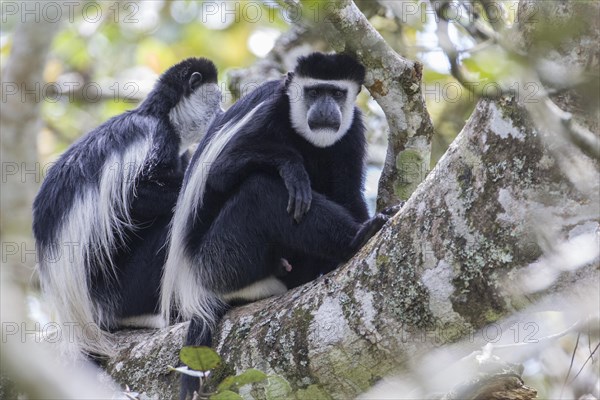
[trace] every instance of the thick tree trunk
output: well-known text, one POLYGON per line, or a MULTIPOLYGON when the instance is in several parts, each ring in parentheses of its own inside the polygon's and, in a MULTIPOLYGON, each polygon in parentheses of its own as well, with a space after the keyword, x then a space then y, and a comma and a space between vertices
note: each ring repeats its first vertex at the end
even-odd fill
MULTIPOLYGON (((216 347, 226 361, 222 374, 254 367, 277 376, 272 383, 306 396, 329 395, 335 398, 350 398, 369 388, 381 377, 402 369, 401 365, 432 347, 449 342, 522 309, 539 298, 569 291, 574 292, 592 283, 597 290, 598 270, 594 264, 561 275, 554 284, 527 296, 516 288, 525 280, 519 270, 537 260, 542 253, 536 242, 541 230, 554 232, 557 239, 594 232, 597 228, 598 200, 571 187, 531 126, 524 110, 511 99, 497 102, 481 101, 462 132, 440 162, 399 213, 350 262, 333 273, 281 296, 234 309, 224 319, 215 340, 216 347), (441 328, 454 334, 442 335, 439 343, 419 340, 423 334, 441 328)), ((128 335, 122 332, 128 343, 121 355, 107 366, 112 375, 133 387, 169 397, 175 389, 166 373, 164 364, 175 363, 184 330, 185 324, 156 333, 128 335)), ((590 171, 598 179, 598 172, 590 161, 590 171)))
POLYGON ((41 128, 40 109, 43 99, 43 73, 50 45, 61 25, 60 21, 51 22, 43 20, 37 23, 30 18, 27 22, 19 23, 13 35, 12 51, 2 74, 3 91, 2 106, 2 114, 0 118, 0 129, 2 133, 2 206, 1 210, 2 220, 2 235, 5 240, 6 235, 22 239, 30 237, 31 217, 31 204, 41 179, 40 173, 41 169, 37 162, 37 136, 41 128))

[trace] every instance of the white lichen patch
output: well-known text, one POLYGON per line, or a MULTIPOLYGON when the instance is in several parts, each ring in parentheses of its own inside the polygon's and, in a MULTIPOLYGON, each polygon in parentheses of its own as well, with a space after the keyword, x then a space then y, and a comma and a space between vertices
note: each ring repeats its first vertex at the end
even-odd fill
POLYGON ((309 348, 318 349, 320 351, 327 351, 329 347, 347 338, 347 334, 350 330, 343 313, 339 298, 326 297, 321 305, 313 314, 313 319, 310 325, 308 334, 309 348))
POLYGON ((409 134, 408 143, 411 147, 415 147, 420 148, 424 150, 429 150, 428 141, 425 136, 414 136, 417 132, 418 127, 422 125, 423 118, 421 114, 413 113, 407 115, 407 124, 414 129, 409 130, 409 134))
POLYGON ((422 218, 427 208, 426 202, 424 201, 422 201, 418 204, 416 212, 418 218, 422 218))
POLYGON ((358 11, 353 8, 354 7, 353 3, 349 3, 349 4, 339 10, 340 19, 349 25, 353 25, 359 22, 360 20, 359 14, 356 12, 358 11))
POLYGON ((393 123, 390 123, 390 126, 395 126, 396 130, 408 132, 410 128, 408 124, 406 113, 402 105, 405 105, 407 100, 404 92, 396 85, 392 83, 393 84, 388 86, 389 91, 386 95, 378 99, 378 101, 385 113, 388 120, 393 119, 393 123))
POLYGON ((376 251, 372 251, 365 260, 371 275, 373 275, 377 272, 378 268, 377 269, 376 255, 376 251))
POLYGON ((422 276, 421 280, 428 290, 430 299, 429 308, 434 316, 445 322, 460 319, 460 315, 453 310, 450 298, 455 289, 452 284, 453 274, 453 270, 450 264, 443 260, 440 260, 435 268, 425 270, 422 276))
POLYGON ((492 114, 489 119, 490 123, 489 126, 491 131, 500 137, 507 140, 510 136, 521 141, 525 141, 525 134, 519 128, 515 127, 509 119, 504 118, 501 112, 494 103, 490 103, 489 108, 492 114))
POLYGON ((361 318, 361 322, 364 326, 368 332, 374 332, 376 328, 373 322, 377 314, 377 312, 373 304, 373 295, 372 293, 361 288, 355 288, 354 293, 355 303, 360 304, 361 318))
MULTIPOLYGON (((233 323, 228 319, 227 319, 223 322, 222 327, 220 334, 221 338, 227 338, 233 327, 233 323)), ((216 350, 220 355, 222 351, 222 347, 224 343, 224 340, 219 340, 218 343, 219 343, 216 349, 216 350)))
POLYGON ((238 323, 242 326, 250 325, 252 322, 254 318, 252 315, 248 315, 240 318, 240 323, 238 323))
POLYGON ((501 188, 498 193, 498 201, 504 210, 504 213, 498 213, 497 220, 512 223, 526 220, 528 216, 527 208, 525 203, 513 197, 511 193, 508 189, 501 188))
MULTIPOLYGON (((421 153, 424 154, 429 154, 430 152, 430 146, 428 141, 426 137, 424 136, 412 136, 414 137, 409 137, 407 141, 406 148, 409 148, 417 150, 421 153)), ((420 125, 420 121, 419 119, 419 123, 420 125)))
POLYGON ((451 217, 451 224, 455 232, 457 237, 463 237, 466 241, 466 246, 465 250, 469 250, 471 246, 475 246, 480 243, 481 238, 481 234, 480 234, 469 226, 464 206, 464 201, 460 198, 459 193, 455 190, 450 190, 444 197, 445 202, 451 217))
POLYGON ((480 137, 481 143, 483 147, 483 151, 484 153, 488 151, 490 146, 487 143, 487 134, 484 132, 483 132, 480 137))

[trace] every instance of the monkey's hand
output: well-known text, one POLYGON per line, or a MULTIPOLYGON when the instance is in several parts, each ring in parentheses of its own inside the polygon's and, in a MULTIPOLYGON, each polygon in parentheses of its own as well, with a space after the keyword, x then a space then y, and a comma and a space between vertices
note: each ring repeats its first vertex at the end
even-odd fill
POLYGON ((289 195, 289 198, 287 208, 287 212, 291 214, 296 222, 299 223, 304 215, 310 210, 312 199, 312 191, 309 177, 302 164, 296 164, 286 163, 280 170, 280 174, 283 179, 289 195))

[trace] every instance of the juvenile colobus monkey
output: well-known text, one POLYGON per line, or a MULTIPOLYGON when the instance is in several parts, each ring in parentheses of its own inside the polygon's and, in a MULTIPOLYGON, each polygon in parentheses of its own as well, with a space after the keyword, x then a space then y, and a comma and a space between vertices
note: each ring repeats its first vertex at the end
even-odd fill
POLYGON ((149 95, 136 109, 112 118, 84 136, 70 147, 49 171, 33 205, 33 228, 38 253, 41 284, 45 295, 60 322, 73 328, 75 343, 65 338, 70 356, 76 356, 80 351, 96 355, 111 354, 111 346, 105 331, 124 325, 160 326, 163 318, 157 318, 159 285, 164 260, 157 256, 160 247, 166 243, 166 232, 183 178, 187 159, 185 155, 190 144, 198 142, 216 116, 221 113, 217 71, 212 61, 200 58, 189 58, 168 69, 160 78, 149 95))
MULTIPOLYGON (((348 259, 383 225, 387 217, 380 214, 370 220, 362 192, 364 179, 365 131, 361 114, 354 104, 364 79, 365 68, 350 56, 315 53, 299 59, 295 71, 282 80, 267 82, 239 101, 215 121, 198 148, 188 168, 173 220, 170 247, 162 284, 161 307, 166 320, 175 309, 181 319, 192 319, 186 341, 188 345, 209 344, 212 330, 229 303, 254 300, 278 294, 327 272, 348 259), (282 261, 293 269, 282 276, 282 261)), ((196 390, 196 380, 183 376, 181 398, 196 390)))

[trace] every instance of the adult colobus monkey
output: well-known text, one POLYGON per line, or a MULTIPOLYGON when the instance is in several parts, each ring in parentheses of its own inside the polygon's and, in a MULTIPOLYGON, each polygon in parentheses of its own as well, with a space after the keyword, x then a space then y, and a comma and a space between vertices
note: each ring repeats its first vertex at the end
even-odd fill
POLYGON ((185 154, 190 144, 198 142, 216 116, 220 113, 220 93, 217 83, 217 70, 210 60, 199 58, 190 58, 170 68, 161 76, 151 92, 138 108, 112 118, 84 136, 70 147, 50 170, 35 200, 33 208, 33 228, 38 253, 41 284, 45 295, 63 326, 74 330, 74 338, 63 337, 70 355, 75 356, 82 350, 89 354, 104 355, 112 353, 105 331, 124 325, 158 326, 162 320, 157 318, 159 285, 164 259, 156 256, 160 246, 165 245, 167 229, 182 181, 187 161, 185 154))
MULTIPOLYGON (((255 300, 284 292, 288 288, 312 279, 350 258, 383 224, 388 217, 380 214, 369 220, 363 193, 365 138, 361 113, 354 104, 364 79, 365 68, 350 56, 315 53, 299 59, 295 71, 282 80, 267 82, 237 103, 214 122, 196 152, 187 171, 173 219, 171 242, 162 284, 161 309, 167 320, 175 309, 182 319, 192 319, 186 344, 209 344, 211 331, 229 303, 255 300)), ((183 376, 181 394, 184 399, 196 389, 196 380, 183 376)))

